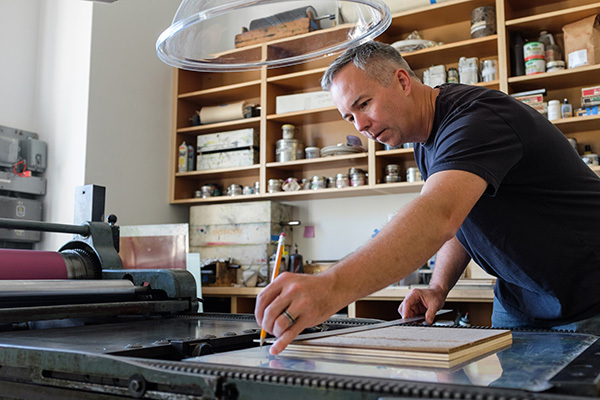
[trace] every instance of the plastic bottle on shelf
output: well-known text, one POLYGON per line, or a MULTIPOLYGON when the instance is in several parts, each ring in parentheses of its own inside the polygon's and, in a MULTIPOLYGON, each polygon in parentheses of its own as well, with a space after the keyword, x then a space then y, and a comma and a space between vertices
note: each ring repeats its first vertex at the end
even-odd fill
POLYGON ((564 118, 572 117, 573 113, 572 105, 567 102, 569 101, 565 98, 563 103, 561 107, 561 117, 564 118))
POLYGON ((483 61, 482 76, 482 81, 485 82, 490 82, 496 79, 497 75, 496 61, 494 60, 485 60, 483 61))
POLYGON ((194 171, 195 151, 194 146, 190 145, 188 145, 188 154, 187 167, 187 171, 194 171))
POLYGON ((546 63, 562 60, 562 56, 560 48, 555 42, 552 34, 547 31, 540 31, 539 41, 544 44, 545 52, 545 59, 546 63))
POLYGON ((557 120, 561 118, 561 106, 559 100, 550 100, 548 103, 548 118, 550 121, 557 120))
POLYGON ((188 147, 185 141, 179 146, 178 151, 178 172, 187 172, 188 168, 188 147))

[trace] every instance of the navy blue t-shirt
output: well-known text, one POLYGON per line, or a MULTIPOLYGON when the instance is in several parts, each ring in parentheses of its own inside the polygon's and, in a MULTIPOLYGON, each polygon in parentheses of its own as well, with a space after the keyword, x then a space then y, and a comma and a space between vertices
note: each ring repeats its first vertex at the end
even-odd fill
POLYGON ((484 270, 498 278, 494 294, 506 309, 542 327, 574 322, 600 313, 600 180, 582 160, 561 132, 537 111, 501 92, 479 87, 456 84, 440 85, 432 131, 426 143, 415 145, 415 156, 424 179, 442 170, 464 170, 478 175, 488 183, 488 188, 469 214, 457 233, 457 237, 468 253, 484 270))

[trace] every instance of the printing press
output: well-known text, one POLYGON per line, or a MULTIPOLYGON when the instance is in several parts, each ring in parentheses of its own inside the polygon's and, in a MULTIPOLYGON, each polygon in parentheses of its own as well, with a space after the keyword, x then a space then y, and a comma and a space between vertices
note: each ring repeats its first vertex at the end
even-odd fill
MULTIPOLYGON (((113 216, 108 222, 88 221, 78 226, 1 219, 0 227, 71 233, 75 236, 57 252, 41 252, 30 250, 1 250, 0 257, 2 279, 0 283, 0 399, 100 399, 135 398, 160 399, 397 399, 420 398, 471 399, 587 399, 600 397, 600 345, 596 336, 566 332, 536 331, 513 331, 512 345, 449 368, 329 360, 321 357, 271 356, 267 346, 258 347, 260 328, 252 315, 199 313, 195 279, 187 270, 125 270, 118 253, 119 229, 113 216)), ((383 321, 336 317, 305 331, 314 333, 373 325, 383 321)), ((446 329, 487 329, 481 328, 447 327, 446 329)))

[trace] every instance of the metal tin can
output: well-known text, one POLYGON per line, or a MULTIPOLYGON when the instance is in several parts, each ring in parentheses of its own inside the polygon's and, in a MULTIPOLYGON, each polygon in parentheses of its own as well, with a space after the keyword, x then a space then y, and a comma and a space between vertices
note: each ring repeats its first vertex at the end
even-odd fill
POLYGON ((334 177, 327 177, 327 188, 335 188, 336 186, 336 178, 334 177))
POLYGON ((488 59, 490 60, 484 60, 483 63, 483 67, 481 72, 482 76, 482 81, 485 82, 490 82, 496 79, 497 75, 496 61, 492 59, 488 59))
POLYGON ((407 182, 413 182, 422 181, 422 177, 420 172, 418 168, 416 167, 411 167, 407 169, 407 182))
POLYGON ((311 188, 311 182, 307 178, 303 178, 302 181, 301 186, 301 190, 310 190, 311 188))
POLYGON ((386 167, 386 174, 389 175, 398 175, 400 172, 400 166, 397 164, 388 164, 386 167))
POLYGON ((565 62, 560 60, 556 60, 558 61, 551 61, 546 63, 546 72, 554 72, 556 71, 565 70, 565 62))
POLYGON ((471 38, 478 38, 488 36, 496 33, 496 15, 494 6, 481 6, 483 7, 478 7, 472 10, 471 15, 471 29, 470 27, 471 38))
POLYGON ((350 174, 350 183, 352 187, 356 187, 365 185, 366 183, 366 175, 363 170, 356 168, 350 174))
POLYGON ((311 188, 312 190, 325 189, 326 187, 326 181, 325 177, 321 176, 313 176, 311 183, 311 188))
POLYGON ((254 184, 254 193, 256 194, 260 194, 260 183, 259 181, 255 181, 254 184))
POLYGON ((227 196, 237 196, 242 194, 242 187, 238 184, 232 184, 227 188, 226 192, 227 196))
POLYGON ((349 187, 349 181, 348 174, 340 173, 339 172, 336 176, 335 186, 338 188, 342 188, 349 187))
POLYGON ((386 183, 390 183, 401 182, 401 179, 399 174, 389 174, 385 176, 385 179, 386 183))
POLYGON ((312 159, 320 157, 320 149, 317 147, 312 146, 310 147, 306 147, 305 149, 305 153, 306 159, 312 159))
POLYGON ((201 186, 201 197, 204 198, 208 198, 214 196, 214 187, 211 185, 205 185, 201 186))
POLYGON ((302 143, 295 139, 281 139, 276 142, 276 158, 277 162, 284 162, 293 161, 298 159, 302 159, 304 154, 304 148, 302 143))
POLYGON ((269 179, 268 182, 267 189, 268 193, 282 192, 282 185, 283 181, 280 179, 269 179))

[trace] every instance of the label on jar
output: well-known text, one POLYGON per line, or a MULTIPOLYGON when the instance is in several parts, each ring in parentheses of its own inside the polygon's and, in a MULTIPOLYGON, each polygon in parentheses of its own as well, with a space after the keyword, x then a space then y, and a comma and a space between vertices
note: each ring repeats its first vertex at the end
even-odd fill
POLYGON ((524 54, 524 60, 527 61, 534 59, 544 59, 545 55, 545 48, 543 42, 528 42, 523 46, 524 54))
POLYGON ((550 121, 560 119, 561 117, 561 106, 559 101, 557 100, 552 100, 548 102, 548 118, 550 121))
POLYGON ((526 75, 531 75, 535 74, 544 73, 545 72, 546 64, 544 59, 540 59, 536 59, 530 60, 525 62, 525 65, 526 75))

